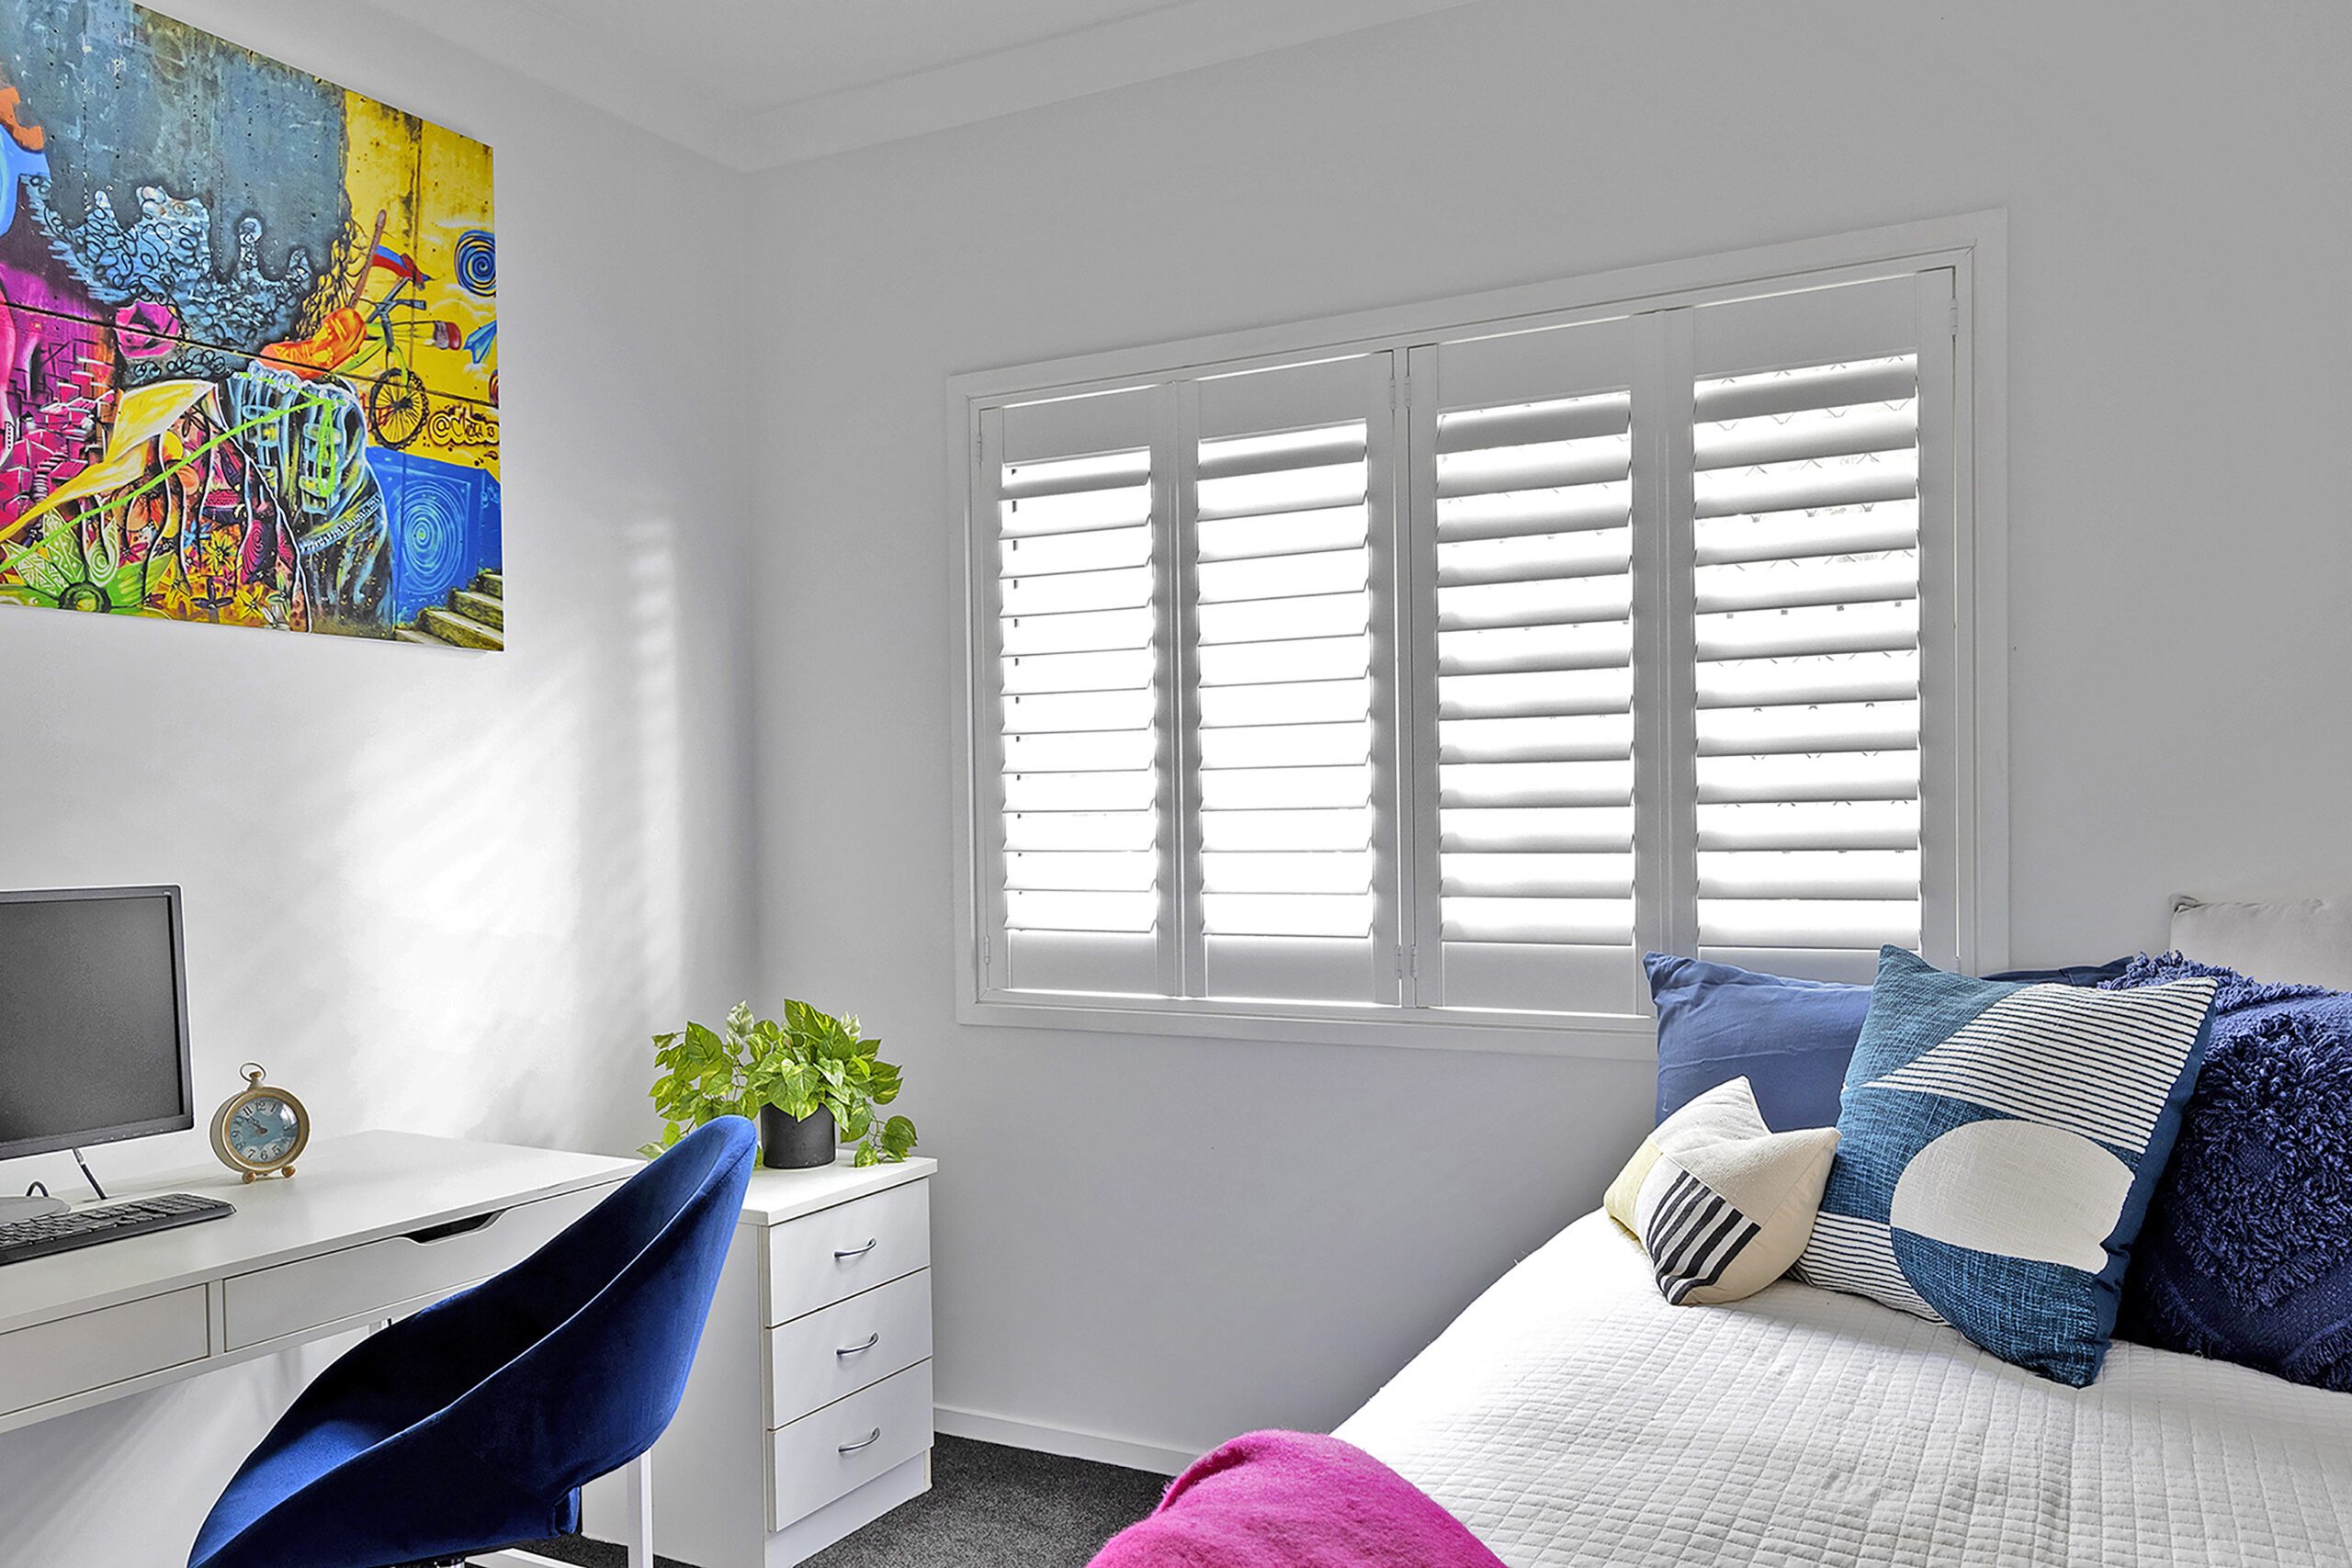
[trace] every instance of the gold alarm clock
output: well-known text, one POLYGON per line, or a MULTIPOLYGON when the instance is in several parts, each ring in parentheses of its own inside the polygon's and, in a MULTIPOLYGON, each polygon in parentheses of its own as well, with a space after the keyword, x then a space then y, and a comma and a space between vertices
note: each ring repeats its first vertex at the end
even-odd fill
POLYGON ((249 1183, 261 1177, 278 1173, 289 1178, 294 1174, 294 1162, 306 1147, 311 1129, 310 1115, 296 1096, 264 1082, 264 1068, 249 1061, 240 1069, 249 1087, 222 1104, 211 1122, 211 1142, 217 1156, 249 1183))

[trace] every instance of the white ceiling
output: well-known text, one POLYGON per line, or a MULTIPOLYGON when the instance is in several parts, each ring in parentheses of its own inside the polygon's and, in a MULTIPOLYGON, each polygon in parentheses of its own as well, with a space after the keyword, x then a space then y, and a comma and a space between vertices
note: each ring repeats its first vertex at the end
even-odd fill
POLYGON ((762 168, 940 130, 1469 3, 1465 0, 366 0, 469 51, 737 169, 762 168))

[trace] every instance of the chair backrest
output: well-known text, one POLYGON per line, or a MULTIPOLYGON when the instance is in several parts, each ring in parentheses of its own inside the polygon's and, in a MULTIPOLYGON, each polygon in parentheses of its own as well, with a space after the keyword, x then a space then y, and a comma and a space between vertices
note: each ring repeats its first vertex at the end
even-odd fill
POLYGON ((527 1487, 568 1489, 621 1466, 649 1450, 675 1415, 736 1226, 756 1153, 756 1133, 748 1120, 729 1116, 695 1130, 525 1261, 478 1288, 477 1296, 494 1295, 516 1318, 543 1325, 520 1354, 440 1413, 431 1422, 527 1487))

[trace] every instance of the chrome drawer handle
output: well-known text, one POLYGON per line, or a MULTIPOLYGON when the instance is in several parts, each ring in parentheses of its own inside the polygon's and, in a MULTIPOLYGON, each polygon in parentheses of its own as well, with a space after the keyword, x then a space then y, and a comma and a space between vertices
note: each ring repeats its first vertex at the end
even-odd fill
POLYGON ((881 1435, 881 1429, 876 1426, 865 1438, 854 1443, 837 1446, 837 1452, 843 1455, 861 1450, 877 1442, 881 1435))
POLYGON ((878 1237, 871 1238, 862 1247, 847 1250, 836 1249, 833 1255, 837 1261, 845 1261, 864 1256, 875 1249, 878 1243, 878 1237))
POLYGON ((837 1357, 844 1359, 870 1350, 877 1345, 879 1337, 878 1331, 871 1333, 868 1339, 862 1344, 835 1349, 837 1357))

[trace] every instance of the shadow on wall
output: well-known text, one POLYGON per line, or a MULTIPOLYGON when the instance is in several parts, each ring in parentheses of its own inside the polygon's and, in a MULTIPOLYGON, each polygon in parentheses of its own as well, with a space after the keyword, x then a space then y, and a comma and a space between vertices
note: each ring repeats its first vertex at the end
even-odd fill
POLYGON ((687 866, 677 526, 650 516, 627 526, 618 622, 626 654, 592 639, 534 649, 528 581, 515 600, 515 649, 473 664, 485 681, 527 671, 497 698, 498 728, 434 756, 419 757, 397 736, 378 736, 348 761, 329 867, 315 868, 372 934, 369 952, 342 980, 345 995, 318 999, 388 1032, 363 1051, 356 1098, 374 1122, 499 1139, 627 1149, 650 1134, 651 1114, 630 1089, 651 1073, 647 1036, 683 1009, 687 866), (549 1050, 510 1052, 506 1043, 545 1032, 551 1017, 572 1020, 582 1034, 549 1050), (601 684, 616 701, 582 701, 601 684), (450 1084, 467 1085, 465 1102, 451 1102, 450 1084))

